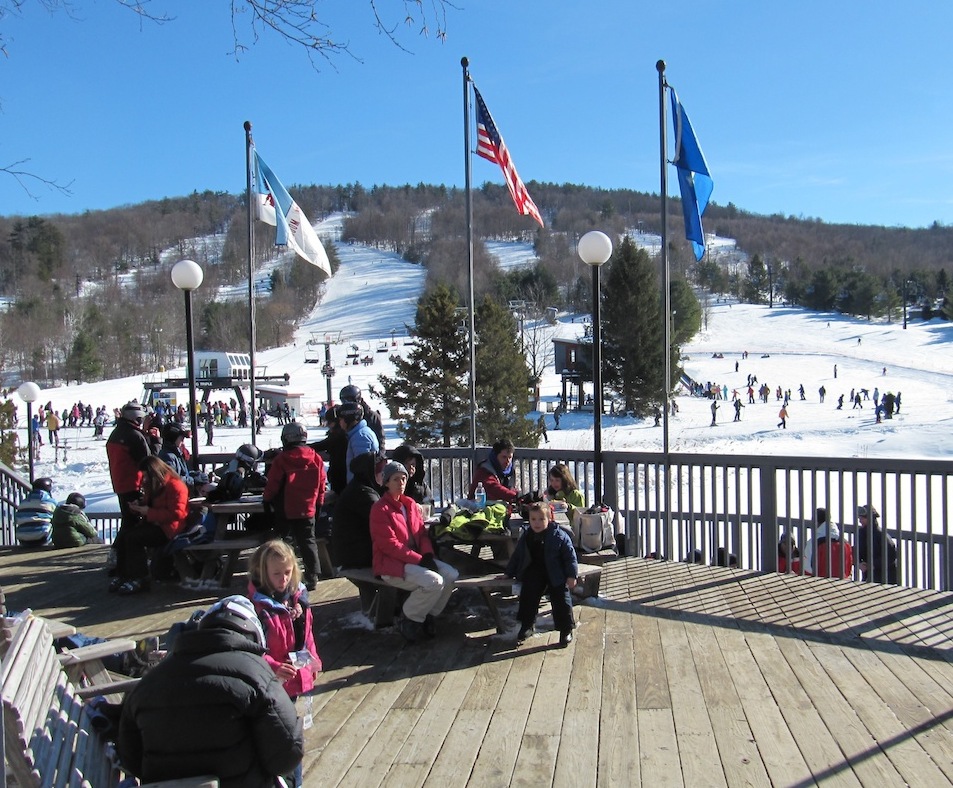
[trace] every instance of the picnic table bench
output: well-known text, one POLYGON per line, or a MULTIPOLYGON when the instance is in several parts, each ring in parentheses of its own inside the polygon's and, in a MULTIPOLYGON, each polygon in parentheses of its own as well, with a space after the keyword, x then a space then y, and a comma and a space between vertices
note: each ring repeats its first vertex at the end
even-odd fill
MULTIPOLYGON (((363 613, 371 619, 378 628, 392 625, 401 591, 375 575, 371 568, 339 569, 338 575, 351 581, 358 589, 363 613)), ((479 591, 491 614, 498 634, 506 631, 498 605, 498 594, 511 590, 514 580, 504 575, 498 574, 461 574, 454 585, 459 588, 474 588, 479 591)), ((599 565, 579 564, 579 583, 575 592, 581 598, 598 596, 602 569, 599 565)))

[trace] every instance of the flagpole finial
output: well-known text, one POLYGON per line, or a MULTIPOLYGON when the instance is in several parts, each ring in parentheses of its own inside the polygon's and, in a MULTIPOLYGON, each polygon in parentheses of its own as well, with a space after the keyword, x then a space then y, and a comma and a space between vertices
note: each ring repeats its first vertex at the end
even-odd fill
POLYGON ((461 58, 461 66, 464 68, 468 68, 469 63, 468 58, 465 56, 461 58))
POLYGON ((660 59, 656 64, 657 71, 661 74, 665 72, 666 65, 665 61, 660 59))
POLYGON ((244 129, 246 132, 250 132, 252 128, 252 124, 251 122, 246 120, 243 125, 244 129))

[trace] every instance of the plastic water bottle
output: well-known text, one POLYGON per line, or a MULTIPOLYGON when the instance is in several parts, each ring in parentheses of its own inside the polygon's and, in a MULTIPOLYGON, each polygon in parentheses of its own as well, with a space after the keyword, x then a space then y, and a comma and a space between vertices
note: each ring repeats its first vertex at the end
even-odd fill
POLYGON ((476 503, 479 509, 485 508, 486 504, 486 493, 482 483, 479 482, 475 490, 474 497, 476 503))

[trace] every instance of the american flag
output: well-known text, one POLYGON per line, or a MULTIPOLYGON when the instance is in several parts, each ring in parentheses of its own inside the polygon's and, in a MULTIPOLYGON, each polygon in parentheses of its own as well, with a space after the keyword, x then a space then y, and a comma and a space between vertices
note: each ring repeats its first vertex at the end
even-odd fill
POLYGON ((500 166, 518 213, 533 217, 542 227, 544 224, 538 209, 518 174, 503 140, 494 122, 478 89, 473 85, 477 106, 477 154, 482 157, 500 166))

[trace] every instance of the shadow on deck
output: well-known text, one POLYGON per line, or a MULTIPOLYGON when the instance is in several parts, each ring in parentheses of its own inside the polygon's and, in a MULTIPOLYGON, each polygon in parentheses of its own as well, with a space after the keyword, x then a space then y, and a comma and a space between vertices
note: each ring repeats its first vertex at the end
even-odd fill
MULTIPOLYGON (((559 651, 549 616, 541 618, 538 635, 517 650, 514 627, 500 636, 474 590, 456 592, 437 641, 409 647, 391 630, 373 631, 361 613, 355 589, 345 580, 323 581, 312 596, 317 640, 325 667, 314 700, 315 725, 306 734, 305 783, 309 785, 411 786, 598 785, 812 785, 820 781, 857 785, 950 785, 953 777, 953 667, 950 663, 953 595, 629 558, 605 565, 601 597, 577 607, 578 637, 569 649, 559 651)), ((0 578, 10 610, 29 609, 68 622, 89 635, 139 637, 159 634, 215 599, 169 586, 126 599, 105 593, 104 547, 67 551, 0 550, 0 578)), ((503 611, 511 622, 516 600, 507 600, 503 611)), ((244 577, 237 575, 233 591, 240 594, 244 577)))

